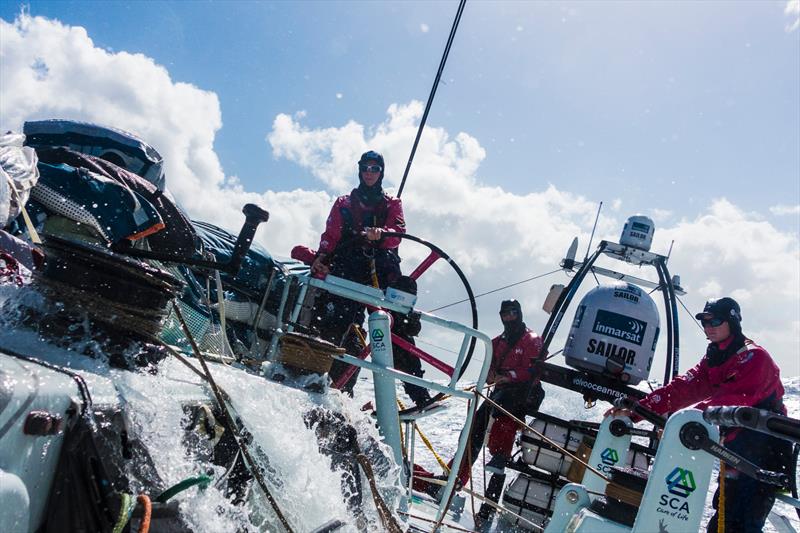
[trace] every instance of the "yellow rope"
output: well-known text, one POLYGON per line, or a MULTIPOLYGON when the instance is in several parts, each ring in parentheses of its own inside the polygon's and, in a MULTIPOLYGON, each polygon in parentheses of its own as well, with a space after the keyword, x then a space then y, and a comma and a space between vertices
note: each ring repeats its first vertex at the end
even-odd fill
MULTIPOLYGON (((414 422, 414 428, 420 437, 423 442, 435 458, 444 471, 449 474, 449 469, 447 465, 438 453, 434 449, 431 442, 418 426, 416 422, 414 422)), ((403 402, 397 399, 398 406, 403 410, 405 409, 403 402)), ((402 426, 401 428, 401 437, 402 435, 402 426)))
POLYGON ((380 288, 379 284, 379 280, 378 280, 376 267, 375 260, 371 258, 370 263, 370 272, 371 276, 372 284, 374 288, 380 288))
POLYGON ((725 533, 725 463, 720 460, 719 483, 718 514, 717 521, 717 533, 725 533))
POLYGON ((363 332, 362 331, 360 326, 356 324, 351 324, 351 327, 355 332, 362 346, 362 348, 367 346, 367 342, 363 332))

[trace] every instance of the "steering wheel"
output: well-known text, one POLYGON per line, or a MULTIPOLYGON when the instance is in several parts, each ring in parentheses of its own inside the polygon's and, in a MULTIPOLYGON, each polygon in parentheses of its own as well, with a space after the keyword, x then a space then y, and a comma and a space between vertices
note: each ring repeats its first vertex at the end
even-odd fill
MULTIPOLYGON (((382 236, 388 238, 397 238, 410 240, 426 246, 430 251, 429 255, 411 272, 410 277, 416 281, 435 263, 441 259, 447 262, 455 272, 461 281, 471 307, 472 329, 478 329, 477 307, 473 291, 464 273, 451 257, 437 246, 418 237, 406 233, 384 232, 382 236)), ((407 351, 450 377, 455 373, 455 368, 431 355, 392 332, 392 343, 407 351)), ((471 360, 477 339, 472 336, 460 371, 457 377, 461 378, 471 360)), ((339 389, 343 387, 357 370, 357 366, 351 366, 338 378, 333 387, 339 389)), ((413 407, 400 411, 401 415, 412 413, 444 398, 444 393, 437 393, 431 400, 429 404, 413 407)), ((368 344, 358 355, 358 359, 364 359, 370 355, 371 350, 368 344)))

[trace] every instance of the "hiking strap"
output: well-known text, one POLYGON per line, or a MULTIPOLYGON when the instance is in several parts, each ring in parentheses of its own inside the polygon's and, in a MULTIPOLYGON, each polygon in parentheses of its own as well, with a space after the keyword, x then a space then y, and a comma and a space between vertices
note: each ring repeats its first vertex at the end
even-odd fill
POLYGON ((31 240, 34 244, 39 245, 43 244, 40 237, 33 224, 22 200, 21 196, 17 190, 13 181, 9 175, 4 172, 12 192, 16 196, 18 204, 20 207, 21 212, 31 240))
POLYGON ((725 488, 726 464, 724 461, 720 461, 719 476, 719 490, 718 505, 717 528, 717 533, 725 533, 725 522, 726 518, 725 515, 726 497, 725 488))

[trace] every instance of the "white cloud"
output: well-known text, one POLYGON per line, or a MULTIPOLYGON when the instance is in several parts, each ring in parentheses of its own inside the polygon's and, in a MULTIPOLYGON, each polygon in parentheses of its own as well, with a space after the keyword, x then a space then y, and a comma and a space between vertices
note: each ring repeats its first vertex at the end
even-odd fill
POLYGON ((420 31, 423 33, 428 33, 430 29, 428 24, 424 23, 421 23, 420 26, 420 31))
POLYGON ((800 367, 800 344, 797 337, 790 336, 800 318, 800 247, 797 234, 781 231, 755 214, 749 213, 724 199, 714 201, 705 212, 690 220, 683 220, 673 227, 661 229, 656 235, 658 242, 665 243, 672 239, 676 242, 670 261, 671 272, 682 274, 683 285, 690 293, 685 301, 690 303, 690 309, 700 309, 705 298, 730 295, 739 300, 743 307, 744 329, 769 350, 795 375, 800 367))
POLYGON ((778 216, 792 215, 796 215, 800 214, 800 204, 796 205, 779 205, 771 206, 769 209, 772 214, 778 216))
MULTIPOLYGON (((198 186, 214 188, 222 184, 224 177, 217 156, 213 150, 213 138, 222 124, 217 94, 201 90, 189 84, 174 82, 164 68, 141 54, 110 53, 95 46, 83 28, 66 26, 46 18, 21 15, 12 24, 0 19, 3 59, 0 72, 2 80, 2 97, 0 101, 0 115, 3 129, 20 129, 23 120, 34 118, 62 118, 86 120, 114 126, 136 133, 157 147, 167 162, 168 175, 191 176, 198 186)), ((180 194, 186 181, 174 180, 174 192, 180 194)))
POLYGON ((652 213, 652 217, 655 222, 660 223, 666 222, 673 216, 673 212, 671 210, 659 209, 653 209, 652 213))
POLYGON ((785 28, 787 32, 791 32, 797 30, 800 26, 800 0, 789 0, 786 5, 784 10, 785 16, 793 18, 792 22, 788 23, 785 28))
MULTIPOLYGON (((274 254, 285 255, 297 242, 315 246, 334 196, 349 191, 355 184, 355 161, 366 148, 384 152, 387 164, 385 186, 397 190, 423 108, 422 102, 390 105, 384 122, 369 126, 350 121, 342 125, 315 129, 302 124, 306 113, 278 114, 266 136, 274 157, 289 160, 309 170, 320 180, 322 191, 246 191, 235 177, 226 177, 212 144, 223 117, 216 94, 171 79, 166 69, 141 55, 110 52, 97 48, 83 30, 42 18, 21 17, 11 24, 0 20, 0 115, 3 129, 19 129, 24 119, 60 117, 99 122, 136 132, 153 144, 166 157, 169 187, 193 217, 214 222, 234 231, 243 218, 239 211, 245 202, 259 203, 271 212, 271 220, 257 236, 274 254)), ((482 183, 478 171, 487 153, 479 140, 465 132, 451 133, 432 125, 426 126, 403 196, 409 232, 434 242, 451 254, 468 275, 476 294, 553 270, 576 234, 580 237, 579 258, 583 255, 596 214, 596 201, 549 185, 539 176, 541 186, 522 196, 482 183)), ((800 257, 797 234, 780 231, 761 218, 721 198, 694 216, 657 228, 653 251, 665 254, 673 238, 676 243, 669 264, 672 274, 680 274, 689 294, 682 299, 692 312, 701 308, 706 298, 729 293, 742 300, 745 330, 772 351, 791 376, 800 373, 800 305, 800 257)), ((540 330, 547 319, 539 307, 552 283, 567 283, 566 275, 557 274, 479 299, 482 329, 494 335, 499 328, 496 311, 500 300, 514 296, 523 302, 527 322, 540 330)), ((442 263, 423 277, 420 299, 426 309, 460 299, 464 292, 442 263)), ((621 197, 599 220, 595 239, 617 240, 627 215, 621 197)), ((682 370, 697 360, 705 348, 702 336, 682 312, 682 370)), ((404 270, 413 268, 425 252, 420 247, 403 244, 404 270)), ((666 212, 644 210, 644 214, 666 222, 666 212)), ((447 309, 443 315, 464 318, 458 309, 447 309)), ((564 346, 561 336, 553 345, 553 352, 564 346)))

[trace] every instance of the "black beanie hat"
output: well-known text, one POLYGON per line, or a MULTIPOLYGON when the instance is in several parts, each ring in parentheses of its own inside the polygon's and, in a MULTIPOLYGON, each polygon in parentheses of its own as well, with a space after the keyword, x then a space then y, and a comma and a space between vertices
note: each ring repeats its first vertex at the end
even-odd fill
POLYGON ((729 297, 724 297, 717 299, 711 299, 707 301, 702 312, 695 315, 696 320, 707 320, 713 318, 718 318, 727 321, 730 325, 733 331, 737 332, 741 332, 741 323, 742 319, 740 306, 735 300, 729 297))
POLYGON ((500 312, 501 313, 508 311, 515 311, 520 321, 523 319, 523 315, 520 303, 517 300, 514 299, 510 300, 505 300, 501 303, 500 312))

